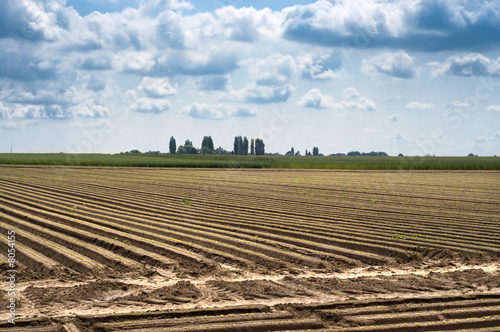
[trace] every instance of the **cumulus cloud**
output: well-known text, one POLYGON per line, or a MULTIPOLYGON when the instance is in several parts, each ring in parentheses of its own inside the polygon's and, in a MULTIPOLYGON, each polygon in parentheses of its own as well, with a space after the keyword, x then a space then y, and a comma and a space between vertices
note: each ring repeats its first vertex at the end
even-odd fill
POLYGON ((172 87, 169 82, 167 78, 162 78, 144 77, 139 85, 138 90, 146 93, 146 95, 152 98, 160 98, 168 96, 177 94, 176 88, 172 87))
POLYGON ((248 73, 249 77, 255 80, 258 85, 264 85, 268 86, 288 83, 289 81, 297 70, 297 65, 294 58, 289 55, 285 55, 278 53, 277 54, 273 54, 265 58, 249 61, 245 63, 248 67, 248 73))
POLYGON ((130 108, 134 111, 142 113, 149 113, 158 114, 167 111, 171 110, 171 105, 170 101, 162 99, 142 97, 136 100, 131 106, 130 108))
POLYGON ((320 89, 314 88, 305 94, 299 101, 299 105, 308 108, 324 109, 343 110, 348 110, 352 111, 356 110, 367 111, 377 111, 377 104, 372 100, 364 96, 360 96, 356 89, 351 87, 344 90, 343 95, 349 100, 342 100, 338 102, 335 102, 333 97, 327 94, 323 94, 320 89))
POLYGON ((416 73, 413 63, 413 59, 405 52, 401 50, 395 53, 387 52, 371 58, 362 60, 362 71, 365 73, 378 73, 399 78, 407 79, 415 77, 416 73))
POLYGON ((223 53, 209 53, 184 50, 186 51, 179 51, 171 52, 158 58, 158 64, 151 73, 153 75, 169 76, 170 75, 188 75, 193 76, 216 75, 223 75, 233 71, 238 68, 238 63, 236 55, 223 53))
POLYGON ((1 114, 0 118, 11 119, 27 119, 31 120, 48 119, 70 119, 76 117, 71 111, 72 110, 64 109, 59 105, 47 105, 27 104, 23 104, 13 103, 8 107, 6 106, 0 107, 1 114))
POLYGON ((246 118, 255 117, 257 114, 257 110, 253 108, 238 107, 221 105, 212 105, 200 103, 195 102, 183 108, 183 115, 188 116, 199 119, 206 119, 219 120, 229 118, 246 118))
POLYGON ((461 56, 454 56, 450 57, 442 64, 438 64, 433 72, 433 76, 446 75, 462 76, 466 77, 475 76, 500 76, 500 58, 494 60, 477 53, 471 53, 461 56))
POLYGON ((154 67, 156 63, 155 59, 153 54, 147 51, 124 51, 118 53, 115 57, 115 61, 120 69, 125 72, 133 73, 138 74, 146 74, 151 72, 154 67))
POLYGON ((223 119, 227 117, 225 109, 219 106, 214 107, 207 104, 203 104, 194 102, 190 105, 183 108, 183 114, 194 118, 203 119, 213 119, 218 120, 223 119))
POLYGON ((320 0, 312 4, 291 7, 284 10, 284 38, 298 42, 315 44, 331 47, 380 48, 407 49, 433 52, 447 50, 465 50, 492 49, 500 45, 500 5, 494 1, 477 2, 472 0, 456 1, 427 0, 413 1, 371 1, 367 0, 357 1, 344 0, 338 1, 320 0))
POLYGON ((72 112, 75 117, 91 118, 96 118, 100 119, 109 117, 110 112, 107 106, 98 105, 91 103, 81 103, 83 104, 76 105, 71 108, 72 112))
POLYGON ((376 103, 372 100, 366 97, 361 97, 356 101, 343 101, 339 104, 345 109, 350 110, 373 111, 377 111, 377 107, 376 103))
POLYGON ((314 88, 306 93, 299 101, 299 105, 304 106, 302 107, 321 109, 334 108, 335 104, 332 96, 328 95, 323 95, 320 89, 314 88))
POLYGON ((351 99, 355 99, 359 97, 359 92, 353 87, 347 87, 343 92, 343 94, 344 98, 351 99))
POLYGON ((500 105, 491 105, 486 108, 487 111, 500 112, 500 105))
POLYGON ((301 71, 301 77, 311 80, 323 80, 339 78, 344 76, 346 74, 340 70, 342 66, 341 56, 339 52, 331 52, 333 53, 319 55, 311 54, 303 55, 298 57, 298 65, 301 71))
POLYGON ((26 41, 38 42, 42 40, 53 41, 57 39, 62 28, 63 30, 67 25, 68 16, 72 10, 64 7, 64 2, 53 0, 40 1, 32 0, 27 0, 23 1, 0 1, 0 38, 11 36, 20 38, 26 41))
POLYGON ((406 109, 420 111, 425 111, 430 110, 434 108, 434 105, 431 103, 412 102, 411 102, 406 105, 405 106, 406 109))
POLYGON ((389 116, 388 119, 390 121, 394 122, 398 120, 398 116, 395 114, 393 114, 389 116))
POLYGON ((288 84, 273 86, 266 86, 268 85, 260 86, 254 83, 242 89, 232 92, 236 97, 236 99, 247 103, 264 104, 282 102, 286 102, 290 98, 293 91, 294 87, 288 84))

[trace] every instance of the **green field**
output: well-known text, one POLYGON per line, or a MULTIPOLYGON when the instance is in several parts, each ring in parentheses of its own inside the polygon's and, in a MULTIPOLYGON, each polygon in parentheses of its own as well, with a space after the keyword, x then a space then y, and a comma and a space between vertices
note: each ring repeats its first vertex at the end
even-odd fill
POLYGON ((145 167, 186 167, 209 168, 292 168, 315 169, 355 169, 380 170, 500 170, 500 157, 398 157, 350 156, 280 156, 276 155, 256 156, 196 155, 125 154, 121 155, 101 154, 68 154, 58 153, 56 154, 0 154, 0 164, 33 165, 87 166, 145 167))

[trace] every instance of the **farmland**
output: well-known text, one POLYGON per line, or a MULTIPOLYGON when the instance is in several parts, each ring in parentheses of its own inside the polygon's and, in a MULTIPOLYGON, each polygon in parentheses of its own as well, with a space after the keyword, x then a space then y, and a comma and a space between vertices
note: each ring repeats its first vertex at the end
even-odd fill
POLYGON ((293 156, 271 155, 260 156, 244 155, 200 155, 178 154, 97 154, 35 153, 28 154, 18 153, 0 153, 0 164, 25 165, 83 166, 143 167, 169 167, 202 168, 271 168, 306 169, 339 169, 382 170, 500 170, 500 157, 453 157, 417 156, 405 157, 383 156, 293 156))
MULTIPOLYGON (((396 171, 293 169, 228 169, 35 166, 2 165, 0 169, 0 260, 7 271, 7 233, 15 230, 18 287, 16 329, 28 328, 35 331, 231 331, 247 329, 254 331, 303 330, 383 331, 498 330, 500 326, 500 171, 396 171)), ((14 331, 8 323, 0 325, 0 331, 14 331)), ((2 303, 7 303, 7 293, 2 292, 2 303)))

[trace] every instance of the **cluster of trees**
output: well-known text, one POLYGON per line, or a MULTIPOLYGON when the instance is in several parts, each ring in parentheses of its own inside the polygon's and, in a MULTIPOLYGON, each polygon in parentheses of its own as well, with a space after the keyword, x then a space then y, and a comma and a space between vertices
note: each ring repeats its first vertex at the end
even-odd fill
MULTIPOLYGON (((183 145, 177 146, 175 138, 172 136, 169 143, 169 154, 207 154, 230 155, 265 155, 265 145, 262 139, 258 138, 249 140, 246 136, 237 136, 234 138, 233 151, 228 151, 219 146, 218 148, 214 148, 213 140, 211 136, 204 136, 201 145, 200 149, 195 148, 191 140, 187 139, 183 145)), ((347 156, 388 156, 388 154, 384 152, 367 152, 352 151, 347 153, 347 156)), ((312 152, 305 149, 305 156, 322 156, 324 155, 319 153, 318 147, 313 147, 312 152)), ((293 146, 289 151, 285 153, 285 156, 299 156, 301 155, 300 151, 295 151, 293 146)), ((125 154, 140 154, 140 150, 132 150, 129 152, 125 152, 125 154)), ((145 154, 160 154, 160 151, 149 151, 145 154)), ((330 154, 330 156, 345 156, 345 153, 337 153, 335 154, 330 154)), ((471 153, 469 156, 478 156, 471 153)), ((279 153, 275 153, 274 155, 279 155, 279 153)))
POLYGON ((249 142, 246 136, 245 137, 239 136, 234 137, 233 150, 233 154, 236 155, 265 155, 265 145, 262 139, 258 138, 254 140, 252 137, 250 144, 250 153, 249 150, 249 142))
MULTIPOLYGON (((177 147, 175 138, 172 136, 169 143, 169 154, 200 154, 239 155, 249 155, 249 142, 247 137, 237 136, 235 138, 233 151, 228 151, 219 146, 215 150, 213 140, 210 136, 204 136, 201 145, 201 149, 194 148, 191 140, 187 139, 183 145, 177 147)), ((254 140, 252 137, 250 144, 250 155, 265 155, 265 146, 263 140, 258 138, 254 140)))
MULTIPOLYGON (((313 149, 312 153, 306 149, 305 152, 305 156, 323 156, 323 155, 319 153, 319 148, 317 147, 313 147, 313 149)), ((294 155, 299 156, 301 155, 300 151, 295 151, 293 147, 291 147, 290 151, 286 152, 285 155, 288 156, 294 155)))
POLYGON ((384 152, 376 152, 372 151, 368 153, 362 152, 364 153, 362 153, 358 151, 352 151, 347 153, 348 156, 388 156, 388 154, 384 152))

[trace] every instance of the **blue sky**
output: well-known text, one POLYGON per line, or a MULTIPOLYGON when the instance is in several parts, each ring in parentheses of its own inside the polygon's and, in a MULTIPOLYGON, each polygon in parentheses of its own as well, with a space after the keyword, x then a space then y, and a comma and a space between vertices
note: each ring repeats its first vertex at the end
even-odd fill
POLYGON ((12 142, 15 152, 91 152, 114 153, 133 149, 167 151, 170 136, 174 136, 179 145, 189 138, 198 148, 204 135, 211 135, 215 144, 231 151, 234 135, 265 139, 266 151, 284 153, 293 147, 302 153, 316 146, 325 154, 354 151, 384 151, 392 155, 466 155, 470 152, 481 155, 500 155, 500 4, 494 1, 384 0, 294 1, 188 0, 7 0, 0 3, 0 152, 8 152, 12 142))

